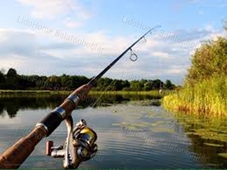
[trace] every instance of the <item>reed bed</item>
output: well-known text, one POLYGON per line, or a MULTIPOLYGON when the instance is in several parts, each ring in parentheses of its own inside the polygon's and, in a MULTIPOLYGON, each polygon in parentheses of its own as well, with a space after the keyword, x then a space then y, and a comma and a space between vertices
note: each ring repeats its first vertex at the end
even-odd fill
POLYGON ((209 117, 213 116, 220 117, 224 116, 227 117, 227 78, 225 77, 216 77, 208 80, 204 80, 201 82, 196 83, 194 86, 186 85, 181 89, 173 94, 165 96, 162 101, 163 106, 168 110, 193 114, 196 114, 209 117))
MULTIPOLYGON (((0 90, 0 98, 2 95, 2 97, 10 95, 19 95, 17 96, 24 95, 22 96, 29 95, 68 95, 73 91, 61 91, 55 90, 57 91, 45 90, 0 90)), ((145 95, 152 96, 158 98, 162 98, 164 95, 169 94, 169 91, 166 91, 166 93, 159 93, 159 91, 157 90, 153 90, 151 91, 90 91, 89 94, 92 95, 101 95, 105 94, 108 95, 145 95)))

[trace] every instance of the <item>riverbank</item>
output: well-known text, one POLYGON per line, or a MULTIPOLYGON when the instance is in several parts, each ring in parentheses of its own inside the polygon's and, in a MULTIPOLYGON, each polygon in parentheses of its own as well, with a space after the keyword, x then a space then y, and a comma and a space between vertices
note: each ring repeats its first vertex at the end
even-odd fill
POLYGON ((202 115, 205 117, 218 117, 220 118, 224 116, 227 117, 227 78, 223 77, 215 77, 217 78, 213 78, 201 81, 193 86, 186 86, 177 92, 177 93, 165 96, 162 101, 163 106, 168 110, 176 112, 182 112, 192 114, 202 115))
MULTIPOLYGON (((73 91, 61 91, 43 90, 0 90, 0 96, 9 95, 68 95, 73 91)), ((104 95, 102 94, 111 95, 146 95, 153 96, 157 98, 162 98, 168 92, 164 93, 159 93, 159 91, 157 90, 154 90, 150 91, 90 91, 89 94, 92 95, 104 95)))

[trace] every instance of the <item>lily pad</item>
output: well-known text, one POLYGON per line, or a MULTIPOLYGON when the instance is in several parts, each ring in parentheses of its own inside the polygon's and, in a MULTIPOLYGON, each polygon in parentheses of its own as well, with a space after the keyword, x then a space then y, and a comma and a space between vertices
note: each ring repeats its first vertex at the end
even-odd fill
POLYGON ((217 155, 227 159, 227 153, 220 153, 217 155))
POLYGON ((161 128, 158 127, 154 127, 152 130, 153 132, 158 133, 169 133, 173 134, 174 132, 174 130, 167 128, 163 128, 159 127, 161 128))
POLYGON ((121 126, 121 124, 117 123, 113 123, 112 126, 121 126))
POLYGON ((215 147, 224 147, 224 145, 211 143, 204 143, 204 145, 215 147))
POLYGON ((195 135, 197 133, 193 132, 185 132, 186 135, 195 135))
POLYGON ((154 123, 152 123, 151 126, 153 127, 158 125, 156 122, 154 123))

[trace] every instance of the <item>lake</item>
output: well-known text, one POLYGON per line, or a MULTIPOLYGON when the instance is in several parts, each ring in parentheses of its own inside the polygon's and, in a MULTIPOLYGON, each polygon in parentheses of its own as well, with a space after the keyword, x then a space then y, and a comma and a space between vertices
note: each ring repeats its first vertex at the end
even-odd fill
MULTIPOLYGON (((104 95, 102 96, 91 96, 93 103, 84 103, 76 110, 72 113, 75 124, 81 119, 85 119, 90 127, 91 127, 98 133, 98 153, 93 159, 82 163, 79 167, 82 168, 227 168, 227 161, 225 153, 227 150, 227 126, 225 122, 220 123, 213 126, 205 119, 186 116, 183 114, 177 114, 166 111, 160 106, 160 100, 156 99, 151 96, 138 96, 104 95), (219 135, 223 138, 214 138, 219 135), (209 124, 211 127, 204 126, 209 124)), ((12 145, 19 139, 33 129, 36 123, 62 102, 66 96, 62 95, 54 95, 50 96, 46 95, 10 96, 0 97, 0 153, 12 145)), ((22 164, 20 168, 46 168, 51 169, 62 168, 62 159, 49 157, 45 155, 45 144, 47 140, 53 140, 56 145, 63 144, 67 133, 64 121, 50 136, 44 139, 38 144, 30 157, 22 164)))

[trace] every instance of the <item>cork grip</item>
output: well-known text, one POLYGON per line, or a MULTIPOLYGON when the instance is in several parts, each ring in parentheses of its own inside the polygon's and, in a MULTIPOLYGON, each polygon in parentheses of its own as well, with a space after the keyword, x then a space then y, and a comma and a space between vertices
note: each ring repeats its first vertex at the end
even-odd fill
MULTIPOLYGON (((32 152, 37 144, 41 141, 41 139, 45 137, 50 135, 60 124, 65 118, 66 117, 62 116, 59 112, 54 111, 50 113, 39 122, 41 124, 45 126, 38 126, 31 132, 25 137, 22 138, 18 141, 12 146, 3 153, 0 156, 0 169, 9 169, 18 168, 27 158, 32 152)), ((66 115, 67 116, 71 114, 71 113, 75 108, 78 103, 72 103, 75 101, 69 101, 71 100, 67 99, 59 106, 65 111, 66 115)), ((83 85, 75 90, 72 94, 72 95, 81 96, 78 98, 83 100, 91 88, 91 86, 89 85, 83 85)))
POLYGON ((8 149, 2 154, 0 156, 0 169, 9 169, 18 168, 26 159, 32 152, 41 139, 45 137, 47 132, 46 131, 43 127, 36 127, 36 128, 25 137, 24 137, 19 140, 12 146, 8 149))

